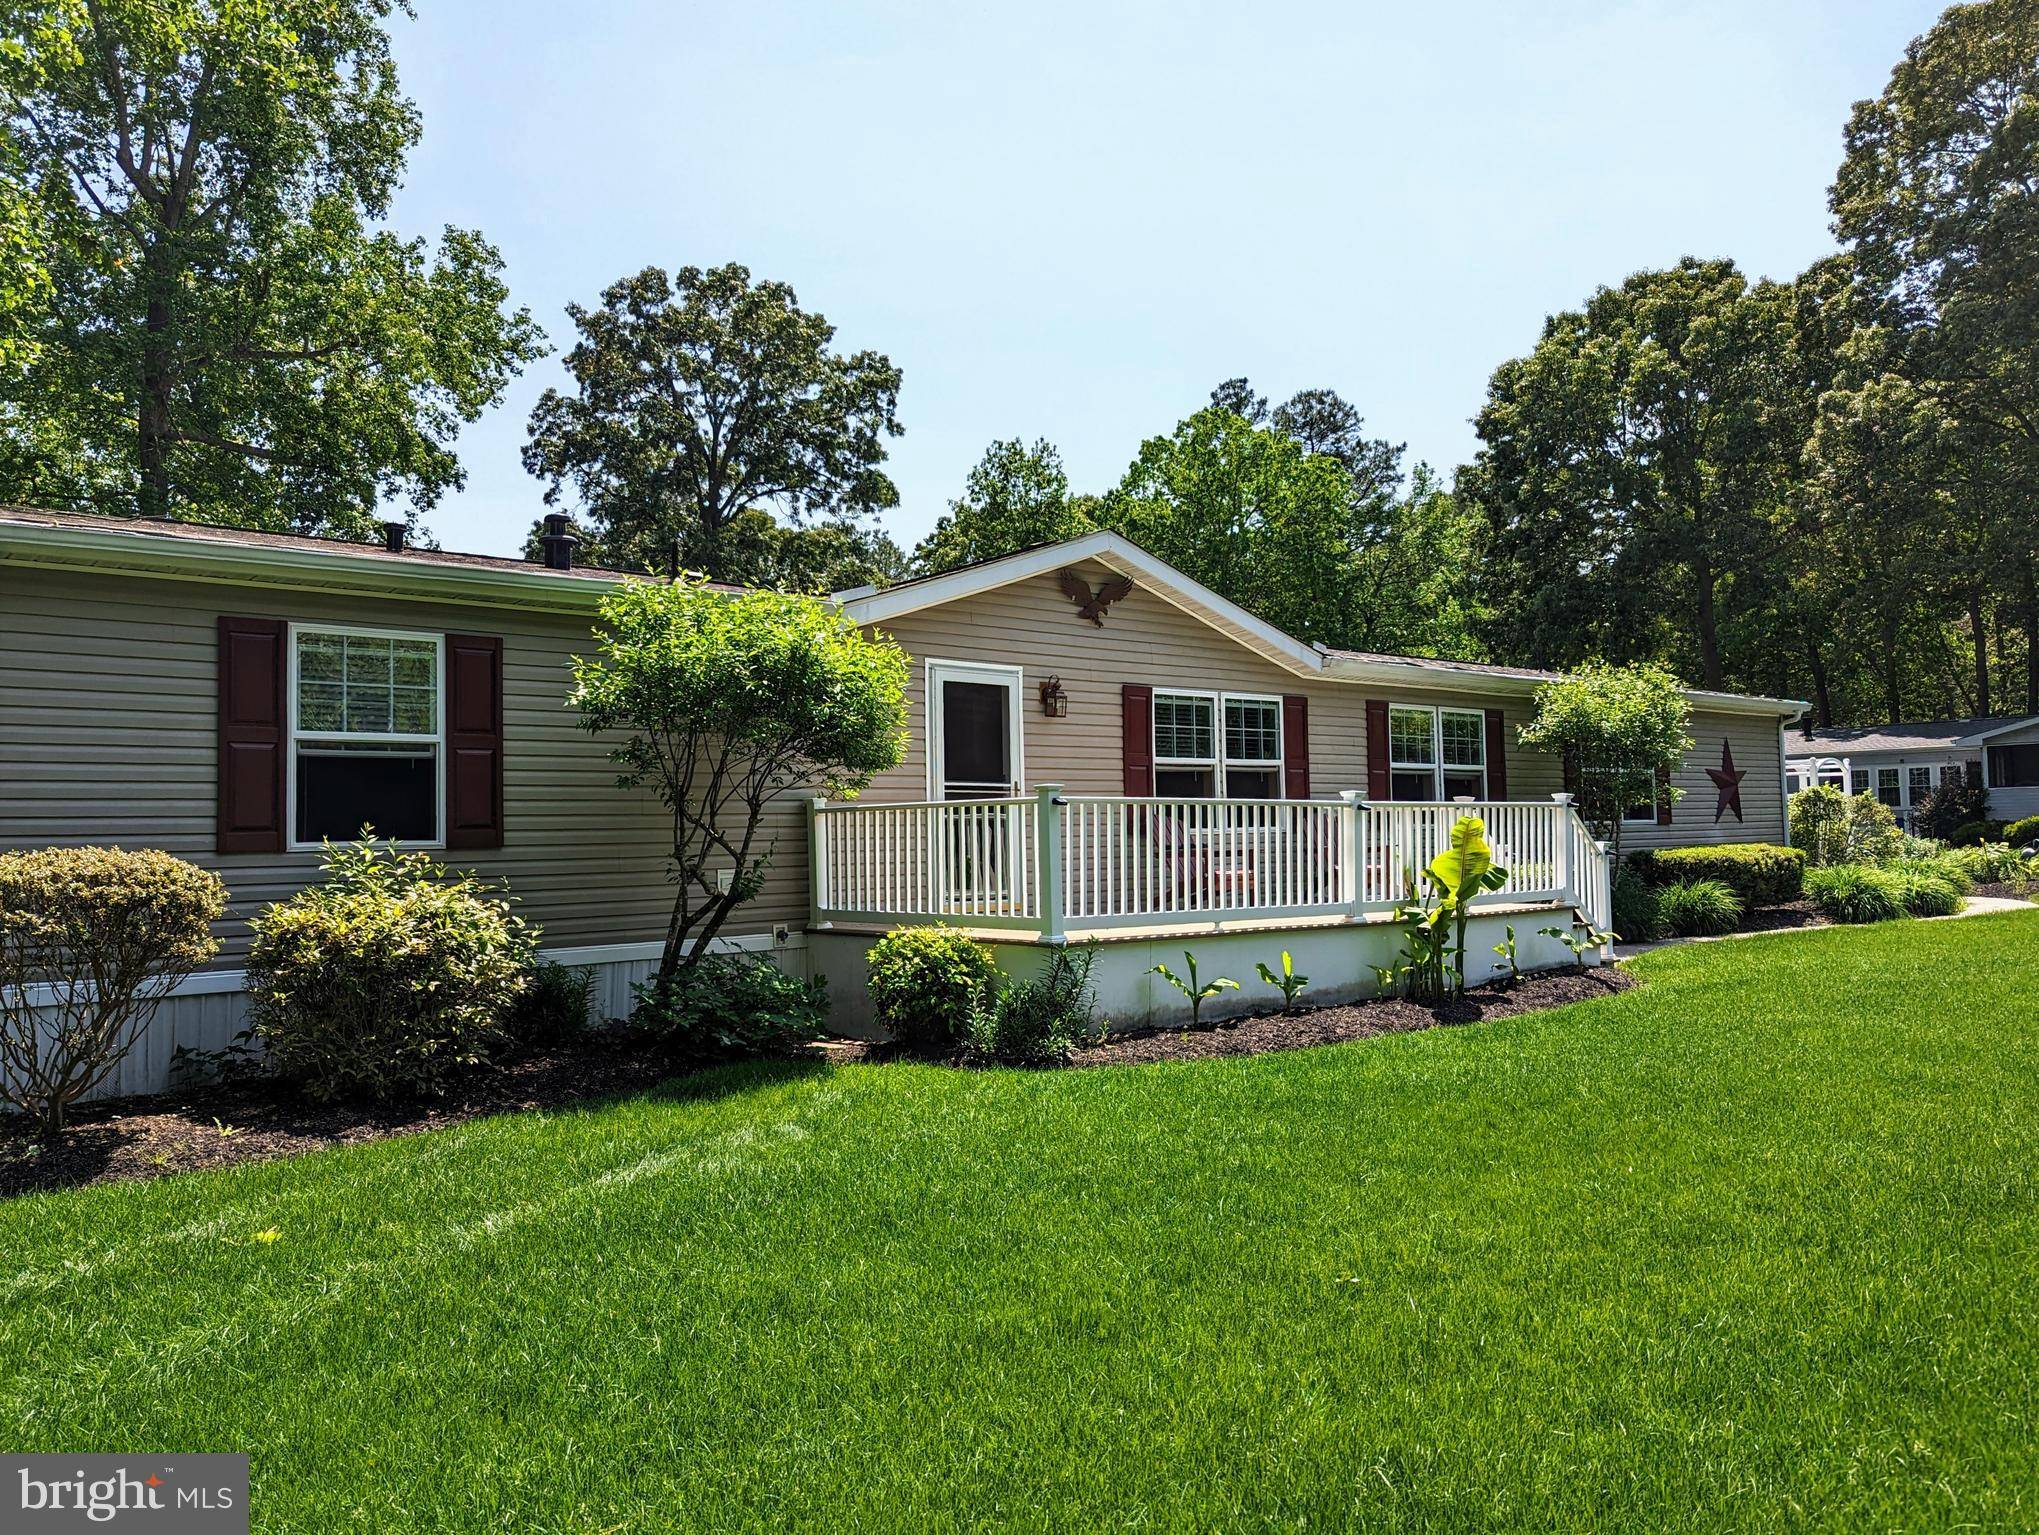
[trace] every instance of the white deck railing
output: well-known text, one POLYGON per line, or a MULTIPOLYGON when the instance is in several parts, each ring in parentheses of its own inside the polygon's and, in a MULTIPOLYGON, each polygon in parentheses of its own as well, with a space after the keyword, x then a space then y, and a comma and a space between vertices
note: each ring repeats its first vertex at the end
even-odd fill
POLYGON ((1239 920, 1368 916, 1394 907, 1465 815, 1481 816, 1508 883, 1475 905, 1533 901, 1572 905, 1603 930, 1612 918, 1608 854, 1565 795, 1544 801, 1380 803, 1350 792, 1334 800, 1268 801, 1065 795, 1057 785, 1043 785, 1028 797, 886 804, 812 802, 811 836, 813 921, 888 924, 934 921, 1035 932, 1045 936, 1128 927, 1206 927, 1239 920))

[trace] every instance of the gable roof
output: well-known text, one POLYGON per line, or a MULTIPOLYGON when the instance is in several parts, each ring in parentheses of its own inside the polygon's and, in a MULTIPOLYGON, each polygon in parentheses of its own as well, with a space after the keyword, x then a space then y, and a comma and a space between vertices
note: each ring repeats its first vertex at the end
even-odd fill
MULTIPOLYGON (((1101 529, 1061 543, 1045 544, 884 588, 862 587, 834 593, 835 599, 858 623, 882 624, 902 616, 1054 572, 1071 564, 1094 562, 1133 577, 1140 586, 1297 675, 1357 685, 1386 685, 1482 693, 1525 694, 1563 674, 1546 670, 1335 649, 1294 638, 1117 533, 1101 529)), ((1696 707, 1795 719, 1811 706, 1803 701, 1688 689, 1686 695, 1696 707)))
POLYGON ((1959 749, 1978 746, 1992 737, 2023 726, 2039 724, 2039 715, 2025 716, 1983 716, 1947 720, 1786 731, 1786 754, 1796 756, 1959 749))

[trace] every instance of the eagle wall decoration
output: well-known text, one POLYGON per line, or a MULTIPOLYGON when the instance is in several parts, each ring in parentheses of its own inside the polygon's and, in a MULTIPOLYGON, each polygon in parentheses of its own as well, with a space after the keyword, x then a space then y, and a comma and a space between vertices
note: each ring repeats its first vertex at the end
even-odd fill
POLYGON ((1076 571, 1064 568, 1059 574, 1060 587, 1065 596, 1078 605, 1080 617, 1090 620, 1094 625, 1101 628, 1105 611, 1132 591, 1134 584, 1131 578, 1121 575, 1110 578, 1094 591, 1076 571))

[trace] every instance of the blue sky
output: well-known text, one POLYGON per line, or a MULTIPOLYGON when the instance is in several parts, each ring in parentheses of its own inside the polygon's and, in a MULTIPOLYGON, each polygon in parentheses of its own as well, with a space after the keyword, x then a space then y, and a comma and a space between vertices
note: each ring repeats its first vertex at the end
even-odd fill
MULTIPOLYGON (((903 367, 902 423, 889 463, 903 501, 887 525, 907 545, 928 529, 992 438, 1044 436, 1059 445, 1079 490, 1115 484, 1143 438, 1167 430, 1224 378, 1243 373, 1276 398, 1305 386, 1335 387, 1383 434, 1448 472, 1474 447, 1470 423, 1494 365, 1531 347, 1544 316, 1633 271, 1690 255, 1730 255, 1752 274, 1788 276, 1831 247, 1824 200, 1850 103, 1879 91, 1907 41, 1932 23, 1939 6, 1889 0, 1599 4, 901 4, 420 2, 420 19, 394 22, 398 63, 426 130, 394 217, 404 233, 432 234, 448 221, 478 227, 503 250, 510 286, 562 350, 572 339, 563 306, 644 265, 742 263, 793 284, 804 305, 828 315, 844 348, 879 348, 903 367)), ((541 494, 518 460, 531 404, 564 375, 554 355, 529 370, 459 444, 470 482, 427 518, 445 547, 508 552, 520 544, 541 494)))

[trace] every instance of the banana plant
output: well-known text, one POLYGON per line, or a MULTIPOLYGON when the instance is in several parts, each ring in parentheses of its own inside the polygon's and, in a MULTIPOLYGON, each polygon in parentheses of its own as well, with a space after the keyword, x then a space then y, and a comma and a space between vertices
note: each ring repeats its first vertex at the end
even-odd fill
MULTIPOLYGON (((1449 995, 1456 996, 1463 992, 1466 969, 1467 932, 1471 903, 1478 895, 1503 889, 1509 874, 1495 862, 1481 817, 1464 815, 1454 824, 1450 845, 1433 859, 1424 871, 1439 899, 1433 920, 1439 927, 1447 926, 1451 929, 1449 995)), ((1444 976, 1439 975, 1439 995, 1444 994, 1444 976)))
POLYGON ((1180 978, 1164 964, 1158 963, 1152 967, 1149 973, 1160 975, 1189 999, 1192 1012, 1191 1029, 1200 1028, 1201 1005, 1208 999, 1226 990, 1238 989, 1238 983, 1230 978, 1217 977, 1206 983, 1199 983, 1197 965, 1192 952, 1183 950, 1187 979, 1180 978))
POLYGON ((1286 949, 1280 955, 1281 966, 1279 975, 1263 961, 1257 963, 1258 975, 1262 981, 1279 990, 1284 998, 1284 1013, 1294 1013, 1297 997, 1308 984, 1308 976, 1296 974, 1291 955, 1286 949))

